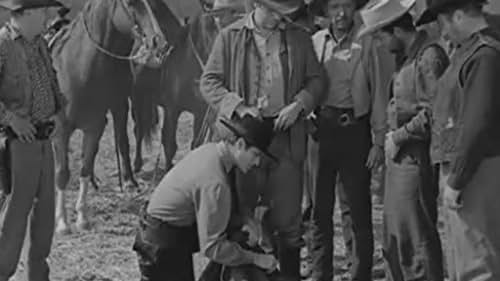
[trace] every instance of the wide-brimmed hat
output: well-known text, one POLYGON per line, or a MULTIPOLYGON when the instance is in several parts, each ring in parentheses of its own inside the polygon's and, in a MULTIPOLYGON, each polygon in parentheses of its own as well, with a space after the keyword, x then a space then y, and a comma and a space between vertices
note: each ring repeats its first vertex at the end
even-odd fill
POLYGON ((61 2, 54 0, 0 0, 0 7, 7 9, 11 11, 19 11, 23 10, 40 8, 47 7, 63 7, 63 4, 61 2))
POLYGON ((373 0, 364 6, 360 11, 360 15, 362 19, 363 24, 358 33, 358 37, 363 36, 378 30, 388 25, 402 16, 411 9, 414 5, 416 0, 379 0, 375 1, 373 0))
POLYGON ((220 119, 220 122, 224 125, 230 130, 237 136, 243 138, 247 143, 250 146, 256 147, 266 155, 272 159, 276 161, 276 157, 271 154, 268 150, 268 147, 271 143, 274 136, 274 124, 273 119, 261 119, 253 117, 249 115, 246 115, 242 118, 236 117, 230 120, 223 118, 220 119))
POLYGON ((212 9, 207 13, 212 15, 217 14, 218 14, 226 10, 231 10, 243 13, 247 12, 246 11, 245 0, 215 0, 213 4, 212 9))
POLYGON ((259 3, 265 6, 271 10, 283 16, 287 16, 297 11, 301 6, 305 5, 303 1, 301 0, 252 0, 256 3, 259 3))
POLYGON ((416 25, 418 26, 432 22, 436 20, 438 14, 442 13, 442 12, 451 7, 457 6, 470 3, 475 3, 486 4, 489 2, 486 0, 421 0, 426 1, 427 5, 427 9, 422 13, 421 17, 417 20, 416 25))

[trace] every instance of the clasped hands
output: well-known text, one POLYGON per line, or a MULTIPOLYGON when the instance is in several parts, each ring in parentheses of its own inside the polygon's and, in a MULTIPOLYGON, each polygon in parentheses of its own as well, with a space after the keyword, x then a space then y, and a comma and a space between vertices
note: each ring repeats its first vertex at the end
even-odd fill
MULTIPOLYGON (((274 129, 277 131, 284 131, 290 128, 297 120, 301 113, 304 109, 301 102, 295 100, 294 102, 284 107, 278 114, 274 122, 274 129)), ((236 107, 235 111, 240 118, 248 114, 256 118, 262 118, 261 114, 258 108, 245 105, 241 104, 236 107)))

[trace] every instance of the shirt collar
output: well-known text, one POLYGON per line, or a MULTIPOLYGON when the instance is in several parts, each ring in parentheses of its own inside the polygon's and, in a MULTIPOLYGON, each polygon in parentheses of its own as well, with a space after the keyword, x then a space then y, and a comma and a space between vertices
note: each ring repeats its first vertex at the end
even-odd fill
MULTIPOLYGON (((29 42, 22 34, 18 28, 9 23, 5 23, 6 27, 11 40, 23 39, 24 41, 29 42)), ((42 37, 41 35, 37 35, 30 41, 33 43, 40 39, 42 37)))
POLYGON ((234 160, 232 156, 226 143, 224 142, 218 142, 216 146, 224 169, 228 174, 234 166, 234 160))

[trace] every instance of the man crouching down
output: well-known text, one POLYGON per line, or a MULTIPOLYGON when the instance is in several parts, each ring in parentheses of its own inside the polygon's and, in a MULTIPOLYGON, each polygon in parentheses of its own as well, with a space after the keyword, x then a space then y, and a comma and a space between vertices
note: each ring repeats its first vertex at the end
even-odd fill
POLYGON ((244 173, 259 165, 262 156, 266 155, 273 158, 266 150, 273 137, 273 121, 268 119, 259 119, 247 115, 236 120, 219 120, 234 133, 218 143, 208 143, 192 151, 167 173, 153 193, 141 219, 140 226, 133 248, 137 252, 143 281, 167 280, 172 281, 187 281, 194 280, 192 254, 198 250, 212 261, 225 266, 255 265, 267 271, 273 271, 278 264, 273 255, 256 253, 243 248, 236 242, 228 238, 233 227, 231 222, 238 221, 235 214, 234 173, 237 168, 244 173))

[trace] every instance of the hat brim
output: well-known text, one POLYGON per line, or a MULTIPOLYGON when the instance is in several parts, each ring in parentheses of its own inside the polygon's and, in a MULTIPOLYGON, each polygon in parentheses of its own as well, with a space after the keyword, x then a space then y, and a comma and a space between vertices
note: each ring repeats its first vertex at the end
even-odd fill
POLYGON ((378 23, 368 26, 363 23, 358 32, 357 35, 358 38, 371 34, 379 30, 395 21, 397 19, 405 13, 401 13, 396 16, 386 18, 384 21, 376 22, 378 23))
POLYGON ((285 5, 276 3, 271 0, 255 0, 255 2, 262 4, 274 12, 275 12, 282 16, 288 16, 293 13, 297 11, 301 6, 299 2, 297 5, 290 6, 292 5, 285 5))
POLYGON ((45 3, 35 4, 25 6, 21 5, 7 6, 2 6, 5 8, 11 11, 17 12, 19 11, 35 9, 43 8, 58 7, 64 7, 64 6, 61 2, 54 0, 50 0, 45 3))
POLYGON ((211 16, 216 16, 222 14, 227 11, 232 11, 241 12, 241 14, 245 14, 246 12, 245 8, 243 7, 242 9, 235 7, 219 7, 206 12, 205 13, 206 15, 211 16))
POLYGON ((219 121, 237 136, 243 138, 250 146, 255 147, 261 151, 261 152, 274 161, 278 162, 278 159, 267 150, 266 148, 256 145, 252 139, 248 137, 248 136, 243 128, 237 124, 234 123, 225 119, 221 118, 219 121))

